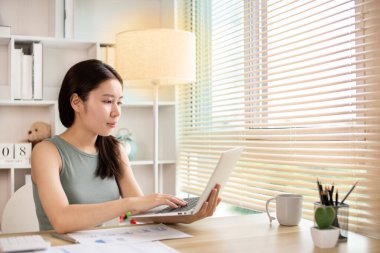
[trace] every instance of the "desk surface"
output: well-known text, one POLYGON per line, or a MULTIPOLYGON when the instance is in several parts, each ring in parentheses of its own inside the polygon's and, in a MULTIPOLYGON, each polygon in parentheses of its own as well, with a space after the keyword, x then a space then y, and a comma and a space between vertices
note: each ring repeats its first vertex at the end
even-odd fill
MULTIPOLYGON (((220 253, 227 252, 239 252, 243 253, 258 252, 262 253, 271 252, 292 253, 296 252, 309 253, 323 252, 324 253, 337 252, 341 253, 346 252, 380 252, 380 240, 373 239, 354 233, 349 233, 347 242, 339 242, 335 248, 331 249, 321 249, 314 247, 310 232, 311 222, 303 220, 300 225, 291 227, 281 226, 275 221, 270 225, 266 214, 255 214, 251 215, 228 217, 209 218, 187 225, 183 224, 171 225, 171 227, 192 235, 192 238, 169 240, 162 241, 167 245, 181 252, 189 253, 204 252, 211 253, 216 252, 220 253)), ((51 237, 47 231, 39 233, 47 240, 51 241, 53 246, 69 244, 67 242, 51 237)), ((1 237, 7 235, 2 233, 1 237)))

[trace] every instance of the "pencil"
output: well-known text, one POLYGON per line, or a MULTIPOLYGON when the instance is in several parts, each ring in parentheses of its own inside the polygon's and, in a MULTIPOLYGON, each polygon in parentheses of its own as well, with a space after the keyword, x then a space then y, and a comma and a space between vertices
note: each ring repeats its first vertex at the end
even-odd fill
POLYGON ((356 186, 358 182, 358 180, 351 188, 349 191, 342 200, 341 203, 342 205, 344 202, 354 189, 356 186))
POLYGON ((334 202, 333 198, 334 192, 334 181, 332 184, 330 193, 331 195, 330 194, 331 200, 330 198, 331 202, 331 205, 334 206, 334 202))
POLYGON ((66 234, 61 234, 53 232, 52 234, 51 232, 51 236, 70 242, 74 243, 78 243, 80 242, 75 239, 71 237, 66 234))
POLYGON ((321 205, 323 205, 322 192, 322 188, 320 184, 318 177, 317 180, 317 185, 320 201, 321 205))

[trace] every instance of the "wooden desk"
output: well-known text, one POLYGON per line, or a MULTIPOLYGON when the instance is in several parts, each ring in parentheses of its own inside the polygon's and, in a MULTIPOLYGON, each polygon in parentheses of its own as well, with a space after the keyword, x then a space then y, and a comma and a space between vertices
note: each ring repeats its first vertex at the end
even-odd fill
MULTIPOLYGON (((255 214, 242 216, 214 218, 210 218, 187 225, 182 224, 172 225, 170 226, 193 236, 192 238, 169 240, 162 241, 167 245, 181 252, 190 253, 217 253, 227 252, 232 253, 238 252, 245 253, 257 252, 264 253, 270 252, 295 253, 323 252, 324 253, 337 252, 341 253, 346 252, 356 253, 375 252, 380 252, 380 240, 373 239, 353 233, 349 233, 347 242, 340 242, 334 249, 321 249, 314 247, 310 233, 310 229, 312 222, 303 220, 300 225, 291 227, 281 226, 275 221, 270 225, 266 214, 255 214)), ((48 232, 41 232, 40 234, 47 240, 51 241, 53 246, 69 244, 67 242, 51 237, 48 232)))

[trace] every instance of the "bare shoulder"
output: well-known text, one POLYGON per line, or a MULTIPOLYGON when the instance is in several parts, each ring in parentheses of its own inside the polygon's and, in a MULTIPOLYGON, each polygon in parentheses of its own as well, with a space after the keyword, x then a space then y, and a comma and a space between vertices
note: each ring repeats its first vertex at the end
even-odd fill
POLYGON ((43 171, 45 173, 47 172, 47 168, 53 169, 53 171, 56 170, 60 170, 62 162, 58 151, 55 145, 49 141, 42 141, 35 146, 32 151, 31 161, 32 169, 32 175, 39 172, 39 171, 43 171))
POLYGON ((58 151, 56 147, 52 142, 48 141, 45 140, 35 145, 35 147, 33 147, 32 154, 32 159, 34 155, 35 156, 39 156, 41 155, 46 156, 55 155, 59 155, 58 151))

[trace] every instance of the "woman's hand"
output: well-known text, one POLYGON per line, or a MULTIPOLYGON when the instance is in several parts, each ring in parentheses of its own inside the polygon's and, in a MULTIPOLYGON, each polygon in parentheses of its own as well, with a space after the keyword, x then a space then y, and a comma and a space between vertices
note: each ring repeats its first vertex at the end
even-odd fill
POLYGON ((211 192, 207 201, 203 203, 203 204, 200 210, 196 213, 192 215, 176 216, 159 217, 139 218, 134 218, 138 221, 145 222, 168 223, 184 223, 188 224, 193 222, 213 215, 218 204, 220 203, 221 199, 217 197, 220 189, 220 185, 218 183, 213 190, 211 192))
POLYGON ((133 209, 129 211, 133 214, 136 214, 147 211, 155 207, 163 205, 167 205, 173 208, 176 208, 187 205, 187 202, 183 200, 173 196, 166 194, 159 194, 157 193, 155 194, 148 195, 136 197, 131 197, 127 198, 130 202, 133 207, 133 209))

